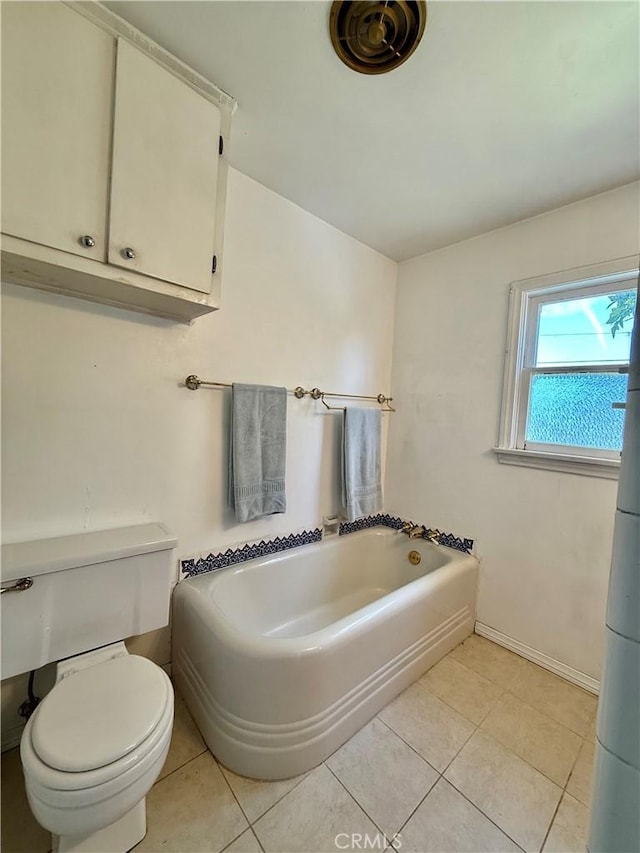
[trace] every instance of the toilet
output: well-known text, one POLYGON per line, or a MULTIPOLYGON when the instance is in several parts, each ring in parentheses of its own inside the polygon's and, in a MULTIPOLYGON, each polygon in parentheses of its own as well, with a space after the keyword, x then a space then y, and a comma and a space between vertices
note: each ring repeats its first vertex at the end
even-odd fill
POLYGON ((149 659, 127 652, 123 639, 168 625, 173 553, 176 541, 161 524, 150 524, 2 546, 2 667, 3 679, 56 661, 56 683, 29 718, 21 738, 20 752, 28 801, 37 822, 52 833, 53 853, 126 853, 146 835, 146 795, 160 773, 169 748, 173 721, 173 689, 167 674, 149 659))

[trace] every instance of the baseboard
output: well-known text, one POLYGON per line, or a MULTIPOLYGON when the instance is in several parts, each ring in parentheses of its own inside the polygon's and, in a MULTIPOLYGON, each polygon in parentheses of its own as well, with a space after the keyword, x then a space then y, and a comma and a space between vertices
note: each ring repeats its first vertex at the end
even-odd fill
POLYGON ((600 682, 592 677, 561 662, 525 644, 482 623, 475 621, 475 633, 486 638, 531 661, 564 679, 594 694, 599 696, 600 682))

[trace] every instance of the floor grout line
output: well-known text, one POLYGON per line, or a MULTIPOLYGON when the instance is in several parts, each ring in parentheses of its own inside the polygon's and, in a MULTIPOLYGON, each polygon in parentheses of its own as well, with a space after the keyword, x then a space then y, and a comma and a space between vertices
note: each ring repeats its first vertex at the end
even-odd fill
POLYGON ((477 803, 476 803, 460 789, 456 786, 454 782, 443 776, 444 781, 453 787, 455 791, 461 795, 468 802, 514 844, 524 853, 525 848, 513 839, 511 835, 493 819, 483 811, 477 803))
MULTIPOLYGON (((496 681, 469 664, 452 655, 455 650, 459 648, 469 639, 469 637, 451 651, 448 656, 452 656, 453 659, 475 674, 483 678, 495 686, 499 687, 504 691, 509 690, 512 683, 515 681, 516 675, 512 677, 507 687, 503 684, 496 681)), ((514 658, 525 661, 527 659, 485 638, 480 635, 473 633, 470 637, 474 636, 479 637, 489 643, 501 649, 514 658)))
MULTIPOLYGON (((477 723, 457 708, 444 698, 437 693, 425 682, 422 686, 433 696, 438 699, 446 705, 457 714, 462 717, 469 722, 478 727, 482 723, 495 707, 495 706, 503 694, 502 694, 497 698, 495 703, 487 713, 481 722, 481 723, 477 723)), ((417 683, 423 679, 418 679, 417 683)), ((477 675, 479 673, 473 673, 477 675)))
POLYGON ((250 830, 256 840, 257 843, 262 853, 265 853, 265 849, 261 841, 252 825, 251 827, 250 825, 250 830))
MULTIPOLYGON (((233 798, 237 804, 247 824, 247 825, 236 838, 238 838, 247 828, 251 828, 252 825, 246 813, 227 778, 220 764, 215 756, 209 751, 223 779, 233 798)), ((231 840, 230 844, 234 842, 231 840)))
MULTIPOLYGON (((249 817, 242 805, 231 784, 227 778, 225 771, 226 769, 229 772, 234 773, 230 769, 226 768, 221 764, 213 753, 208 747, 205 742, 204 750, 196 756, 184 763, 181 767, 183 767, 195 758, 198 757, 205 752, 209 752, 216 764, 216 765, 220 771, 227 786, 230 790, 241 811, 247 822, 249 828, 253 829, 253 825, 272 808, 276 805, 286 796, 294 790, 307 776, 309 771, 303 775, 293 787, 286 792, 273 803, 261 814, 252 822, 249 817)), ((259 845, 263 850, 260 840, 255 832, 254 833, 259 845)), ((163 781, 175 772, 175 770, 169 774, 161 780, 158 781, 163 781)), ((197 730, 197 725, 193 719, 190 714, 190 717, 194 724, 197 730)), ((254 780, 257 781, 262 781, 266 782, 269 780, 254 780)), ((250 777, 241 777, 244 778, 252 778, 250 777)), ((157 782, 153 784, 159 784, 157 782)), ((246 827, 243 831, 246 831, 246 827)), ((234 842, 232 841, 230 844, 234 842)))
POLYGON ((185 761, 181 764, 165 775, 155 781, 152 787, 152 789, 157 785, 161 784, 171 777, 175 773, 182 769, 205 753, 208 752, 208 748, 205 746, 203 750, 185 761))
POLYGON ((351 792, 331 768, 323 762, 323 764, 341 786, 356 805, 366 816, 381 834, 386 838, 386 834, 378 824, 357 800, 351 792))
POLYGON ((223 853, 243 835, 246 831, 251 831, 251 827, 249 826, 245 828, 218 852, 223 853))
POLYGON ((419 753, 398 734, 391 726, 381 719, 384 724, 405 743, 424 761, 435 770, 438 776, 434 783, 405 821, 397 832, 401 833, 404 828, 432 791, 441 779, 452 786, 462 796, 481 814, 495 826, 503 834, 508 838, 521 850, 523 849, 508 833, 487 815, 477 804, 473 802, 461 791, 444 775, 451 765, 469 742, 474 735, 479 731, 481 724, 476 724, 471 721, 475 726, 474 730, 460 747, 442 771, 437 770, 419 753))
MULTIPOLYGON (((564 791, 568 783, 579 756, 582 745, 581 743, 570 766, 571 768, 564 784, 557 781, 548 775, 548 773, 533 764, 526 758, 516 752, 508 745, 498 739, 495 735, 479 726, 478 729, 482 735, 488 737, 497 743, 542 776, 547 780, 564 791)), ((573 731, 571 734, 575 734, 573 731)))
MULTIPOLYGON (((434 785, 421 801, 401 828, 400 833, 411 817, 424 801, 428 795, 440 778, 444 779, 447 783, 452 785, 461 795, 488 820, 495 826, 520 849, 523 850, 523 848, 498 824, 490 817, 475 803, 461 791, 456 787, 454 783, 445 776, 445 774, 451 765, 476 733, 481 730, 481 726, 496 706, 504 694, 511 691, 507 689, 503 688, 503 691, 496 701, 490 712, 483 719, 481 723, 476 723, 472 720, 468 720, 475 726, 474 730, 460 747, 443 770, 439 771, 439 778, 434 785)), ((493 740, 525 764, 536 772, 540 773, 544 778, 559 788, 561 792, 550 823, 545 834, 542 845, 543 847, 549 832, 563 796, 565 788, 562 788, 558 783, 551 779, 525 759, 516 753, 504 744, 501 743, 494 738, 488 733, 482 729, 482 734, 493 740)), ((575 767, 575 763, 577 763, 578 757, 583 744, 580 745, 572 768, 567 779, 567 784, 575 767)), ((388 724, 383 720, 382 720, 394 733, 404 741, 404 738, 400 735, 388 724)), ((527 706, 537 711, 545 716, 549 719, 554 719, 547 715, 532 706, 527 706)), ((450 707, 452 707, 447 702, 432 691, 430 692, 450 707)), ((565 725, 564 728, 580 737, 585 741, 583 737, 574 732, 565 725)), ((480 674, 468 667, 466 667, 476 674, 480 674)), ((451 708, 455 711, 460 714, 455 708, 451 708)), ((425 760, 424 756, 419 756, 425 760)), ((524 701, 523 704, 528 705, 524 701)), ((466 716, 465 719, 469 719, 466 716)), ((564 724, 558 723, 560 725, 564 724)))
POLYGON ((401 833, 416 812, 422 805, 438 783, 442 780, 453 787, 457 792, 504 835, 522 851, 524 850, 504 829, 491 818, 475 803, 460 790, 455 785, 455 784, 444 775, 454 761, 469 741, 479 729, 478 725, 446 766, 443 771, 438 771, 421 755, 383 720, 381 720, 389 729, 405 743, 430 767, 437 773, 437 777, 432 785, 396 832, 396 835, 401 833))
POLYGON ((400 835, 411 819, 415 814, 443 777, 442 774, 438 774, 436 779, 427 792, 416 806, 411 812, 407 818, 398 830, 397 829, 396 835, 400 835))
POLYGON ((243 835, 248 832, 252 834, 256 841, 262 853, 265 853, 264 848, 256 834, 251 825, 244 829, 223 848, 219 853, 225 853, 229 848, 232 845, 243 835))
MULTIPOLYGON (((154 786, 170 778, 176 772, 202 755, 206 752, 211 756, 233 798, 237 804, 247 824, 240 833, 230 840, 228 844, 221 849, 220 853, 222 853, 242 835, 247 829, 251 829, 251 824, 246 814, 227 779, 219 763, 216 758, 205 744, 205 749, 196 755, 154 784, 154 786)), ((258 839, 259 846, 263 849, 258 839)))
MULTIPOLYGON (((579 756, 582 745, 579 748, 570 773, 564 786, 559 783, 550 777, 543 771, 536 767, 529 761, 517 753, 508 746, 500 741, 490 733, 478 727, 476 731, 480 731, 481 734, 493 741, 531 769, 563 792, 565 790, 579 756)), ((443 773, 447 770, 452 762, 451 761, 443 773)))
MULTIPOLYGON (((503 686, 497 682, 490 679, 471 666, 464 663, 457 658, 451 658, 459 663, 475 675, 482 678, 493 686, 499 688, 502 692, 480 723, 476 723, 442 697, 426 685, 425 686, 435 696, 459 714, 467 719, 471 722, 480 727, 495 709, 501 699, 508 695, 560 726, 579 737, 586 739, 585 735, 573 729, 565 723, 561 721, 522 698, 512 691, 512 684, 516 677, 512 679, 508 687, 503 686)), ((593 696, 587 691, 585 691, 576 685, 563 679, 559 676, 554 676, 561 682, 582 692, 589 696, 593 696)), ((522 657, 521 659, 530 663, 534 663, 522 657)), ((421 681, 424 676, 421 676, 415 683, 421 681)), ((541 667, 537 667, 546 672, 549 672, 541 667)), ((515 653, 510 653, 517 657, 515 653)), ((549 674, 555 675, 553 672, 549 674)), ((428 669, 425 676, 429 671, 428 669)))
POLYGON ((554 823, 564 796, 564 790, 559 799, 546 832, 539 850, 541 851, 543 850, 547 840, 552 827, 554 823))
MULTIPOLYGON (((517 700, 527 707, 535 711, 575 735, 583 739, 587 739, 586 735, 571 728, 570 726, 554 717, 552 715, 527 701, 509 689, 505 689, 505 693, 517 700)), ((567 682, 568 686, 576 687, 572 685, 567 682)), ((591 717, 589 724, 590 726, 591 717)))
MULTIPOLYGON (((474 730, 461 745, 442 771, 438 770, 399 733, 395 730, 391 724, 387 722, 379 716, 377 718, 409 747, 438 774, 443 776, 474 735, 481 730, 482 723, 478 724, 473 722, 466 717, 464 718, 475 726, 474 730)), ((551 779, 507 746, 499 741, 484 730, 481 733, 493 740, 528 766, 545 777, 549 781, 558 787, 562 787, 558 783, 551 779)), ((451 709, 455 711, 457 709, 451 709)))
MULTIPOLYGON (((293 787, 283 794, 252 822, 250 820, 250 826, 253 828, 258 821, 259 821, 270 811, 291 793, 301 784, 306 780, 306 778, 318 767, 314 767, 303 775, 301 779, 299 779, 293 787)), ((256 781, 260 781, 268 784, 270 780, 254 780, 256 781)), ((275 781, 285 781, 283 780, 272 780, 275 781)), ((241 777, 244 778, 251 778, 249 777, 241 777)))
POLYGON ((568 791, 568 786, 571 779, 575 770, 583 747, 588 741, 585 739, 583 739, 575 758, 572 764, 570 771, 563 789, 563 793, 566 792, 575 799, 581 802, 578 797, 576 797, 569 792, 568 791))
MULTIPOLYGON (((442 659, 443 660, 448 657, 465 667, 469 671, 482 678, 494 686, 501 688, 503 691, 509 688, 498 682, 478 670, 468 663, 453 655, 453 652, 462 645, 462 643, 457 646, 442 659)), ((506 649, 503 650, 517 659, 521 657, 506 649)), ((515 680, 515 674, 510 681, 515 680)), ((470 635, 473 636, 481 636, 479 635, 470 635)))
MULTIPOLYGON (((523 758, 486 732, 481 733, 509 752, 560 790, 560 795, 557 802, 550 822, 545 834, 540 850, 543 848, 550 830, 555 818, 566 789, 551 779, 523 758)), ((482 814, 492 823, 517 846, 522 850, 525 849, 520 845, 497 823, 476 803, 467 796, 462 790, 457 787, 453 781, 444 775, 455 759, 456 755, 442 773, 442 777, 450 784, 482 814)), ((578 750, 574 764, 574 769, 577 761, 580 750, 578 750)), ((572 775, 570 772, 566 785, 572 775)), ((459 750, 458 754, 463 750, 464 746, 459 750)), ((480 730, 479 726, 476 730, 476 732, 480 730)))
POLYGON ((435 772, 440 775, 440 772, 422 755, 407 741, 388 723, 383 719, 378 716, 374 718, 378 720, 407 746, 423 761, 435 772))
MULTIPOLYGON (((370 718, 350 737, 333 750, 321 763, 324 763, 332 758, 337 753, 348 743, 365 729, 375 719, 377 719, 377 714, 370 718)), ((396 697, 390 701, 395 701, 396 697)))
POLYGON ((456 752, 443 770, 441 775, 444 776, 444 775, 451 765, 466 746, 479 730, 479 725, 476 725, 475 729, 464 742, 456 752))

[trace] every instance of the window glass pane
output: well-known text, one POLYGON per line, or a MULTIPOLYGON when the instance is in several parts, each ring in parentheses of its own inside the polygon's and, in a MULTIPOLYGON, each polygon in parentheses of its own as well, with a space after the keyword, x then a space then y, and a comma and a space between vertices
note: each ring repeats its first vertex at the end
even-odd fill
POLYGON ((608 364, 628 361, 636 297, 636 289, 605 295, 569 299, 558 302, 544 303, 540 306, 537 345, 536 363, 537 367, 589 364, 608 364))
POLYGON ((526 442, 547 443, 616 450, 622 450, 624 411, 611 409, 611 402, 624 402, 626 398, 627 375, 617 373, 584 373, 540 374, 532 376, 526 437, 526 442))

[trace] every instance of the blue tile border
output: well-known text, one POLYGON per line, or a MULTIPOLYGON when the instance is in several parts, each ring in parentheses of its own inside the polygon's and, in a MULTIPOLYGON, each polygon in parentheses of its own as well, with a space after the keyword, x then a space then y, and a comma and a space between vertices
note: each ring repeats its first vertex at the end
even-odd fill
POLYGON ((358 519, 353 522, 341 522, 339 530, 339 534, 344 535, 377 526, 383 526, 398 530, 402 528, 404 520, 398 517, 394 517, 387 514, 376 514, 358 519))
MULTIPOLYGON (((378 514, 360 519, 353 522, 345 522, 340 525, 340 535, 345 535, 365 529, 377 526, 385 526, 397 530, 401 529, 406 520, 387 514, 378 514)), ((441 532, 437 540, 439 544, 458 550, 464 553, 471 553, 474 543, 473 539, 458 537, 451 533, 441 532)))
POLYGON ((227 550, 215 554, 211 553, 204 558, 181 560, 181 573, 184 578, 193 577, 208 572, 229 567, 262 556, 273 554, 322 540, 322 528, 316 528, 298 534, 294 534, 269 540, 263 540, 258 543, 247 544, 240 548, 227 550))
MULTIPOLYGON (((195 558, 181 560, 180 565, 182 578, 196 577, 201 574, 239 564, 258 557, 265 556, 320 541, 322 537, 322 527, 298 533, 246 545, 236 549, 228 549, 224 552, 210 553, 207 557, 195 558)), ((401 529, 405 520, 388 514, 377 514, 359 519, 353 522, 341 522, 338 535, 345 535, 373 527, 382 526, 397 530, 401 529)), ((475 540, 458 537, 450 533, 441 532, 438 538, 439 544, 470 554, 475 540)))
POLYGON ((474 545, 474 540, 472 539, 456 537, 454 534, 442 532, 438 538, 438 543, 445 546, 470 554, 474 545))

